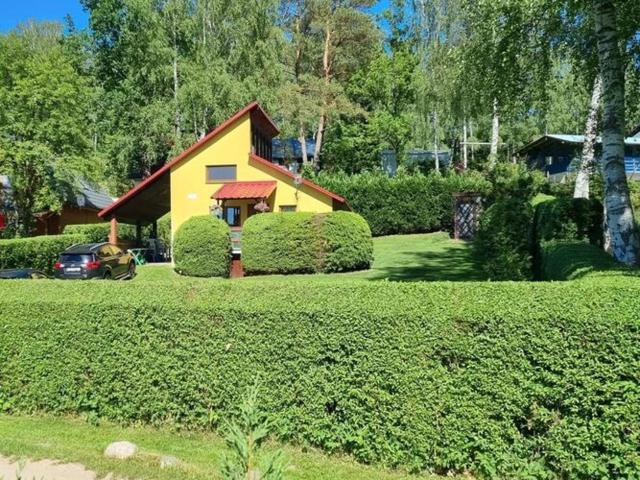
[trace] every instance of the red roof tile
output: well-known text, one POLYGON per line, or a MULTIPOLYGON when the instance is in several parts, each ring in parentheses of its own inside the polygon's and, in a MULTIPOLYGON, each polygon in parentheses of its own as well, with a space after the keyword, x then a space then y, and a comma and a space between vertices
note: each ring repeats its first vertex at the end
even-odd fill
POLYGON ((219 188, 210 198, 220 200, 227 199, 255 199, 266 198, 270 196, 272 192, 276 189, 277 183, 276 181, 256 181, 252 182, 236 182, 228 183, 219 188))

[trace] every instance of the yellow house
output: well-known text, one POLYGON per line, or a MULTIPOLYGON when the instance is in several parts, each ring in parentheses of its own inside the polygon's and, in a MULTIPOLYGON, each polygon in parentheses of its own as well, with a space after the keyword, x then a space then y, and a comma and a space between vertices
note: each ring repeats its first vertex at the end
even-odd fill
POLYGON ((260 211, 300 211, 321 213, 341 209, 349 209, 345 199, 271 162, 271 150, 272 140, 280 131, 258 103, 254 102, 241 110, 103 210, 97 215, 112 222, 110 242, 115 243, 118 222, 137 224, 155 224, 156 220, 171 211, 172 235, 182 223, 192 216, 210 214, 222 217, 237 235, 248 217, 260 211))

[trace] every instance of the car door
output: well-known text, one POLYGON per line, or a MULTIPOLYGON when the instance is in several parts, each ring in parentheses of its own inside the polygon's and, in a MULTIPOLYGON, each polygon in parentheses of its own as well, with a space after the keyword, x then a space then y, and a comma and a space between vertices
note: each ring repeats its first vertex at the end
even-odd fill
POLYGON ((108 245, 114 260, 114 276, 119 277, 123 275, 127 272, 128 265, 126 255, 125 257, 124 252, 117 247, 113 245, 108 245))
POLYGON ((113 255, 108 245, 103 245, 98 249, 97 254, 101 261, 104 266, 104 273, 109 270, 112 278, 117 275, 117 265, 116 260, 113 255))

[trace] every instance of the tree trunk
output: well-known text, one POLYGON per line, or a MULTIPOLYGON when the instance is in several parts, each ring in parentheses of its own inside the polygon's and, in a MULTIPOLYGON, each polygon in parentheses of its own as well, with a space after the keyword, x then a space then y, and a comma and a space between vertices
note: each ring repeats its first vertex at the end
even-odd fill
POLYGON ((178 98, 179 81, 178 74, 178 57, 177 34, 176 30, 177 28, 175 16, 174 15, 173 36, 173 49, 174 53, 173 60, 173 76, 175 119, 175 131, 176 145, 178 145, 181 134, 181 122, 178 98))
POLYGON ((603 126, 602 130, 604 191, 606 207, 606 223, 611 239, 611 249, 615 259, 630 265, 637 264, 640 252, 640 240, 634 220, 624 163, 624 133, 625 83, 621 54, 618 44, 618 36, 614 0, 594 0, 596 36, 603 92, 603 126))
POLYGON ((591 101, 585 127, 584 140, 581 161, 575 184, 574 193, 574 198, 589 198, 590 192, 590 178, 594 170, 595 164, 595 150, 598 122, 598 112, 600 104, 602 88, 602 83, 600 75, 597 75, 594 81, 591 101))
MULTIPOLYGON (((328 91, 325 91, 323 97, 323 104, 320 115, 316 137, 316 141, 313 162, 314 167, 317 168, 319 164, 319 158, 322 145, 323 135, 326 123, 326 119, 328 106, 326 98, 328 91)), ((325 86, 329 86, 331 75, 330 54, 332 30, 330 24, 327 24, 326 27, 323 54, 323 71, 325 86)))
POLYGON ((300 143, 302 160, 303 161, 303 165, 307 165, 308 163, 308 155, 306 145, 306 137, 304 127, 301 122, 299 126, 299 134, 298 139, 300 143))
POLYGON ((440 171, 439 153, 438 142, 438 130, 437 132, 438 124, 438 119, 437 114, 434 110, 433 115, 434 137, 434 163, 435 171, 438 172, 440 171))
POLYGON ((499 134, 500 123, 499 110, 498 99, 494 97, 493 105, 492 128, 492 135, 491 142, 489 159, 489 163, 490 167, 494 167, 497 161, 498 152, 499 134))
POLYGON ((466 117, 463 121, 463 170, 467 171, 468 167, 468 147, 467 143, 468 141, 467 126, 467 122, 466 117))

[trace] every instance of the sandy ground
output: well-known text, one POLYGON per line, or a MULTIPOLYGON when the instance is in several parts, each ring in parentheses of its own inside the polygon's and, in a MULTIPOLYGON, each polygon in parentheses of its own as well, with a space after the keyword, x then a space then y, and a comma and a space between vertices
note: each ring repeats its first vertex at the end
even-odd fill
MULTIPOLYGON (((96 480, 96 473, 87 470, 83 465, 70 463, 64 464, 48 459, 37 461, 24 461, 18 462, 12 459, 6 457, 0 456, 0 479, 5 480, 15 480, 19 478, 22 480, 96 480)), ((103 480, 111 479, 110 475, 103 480)))

